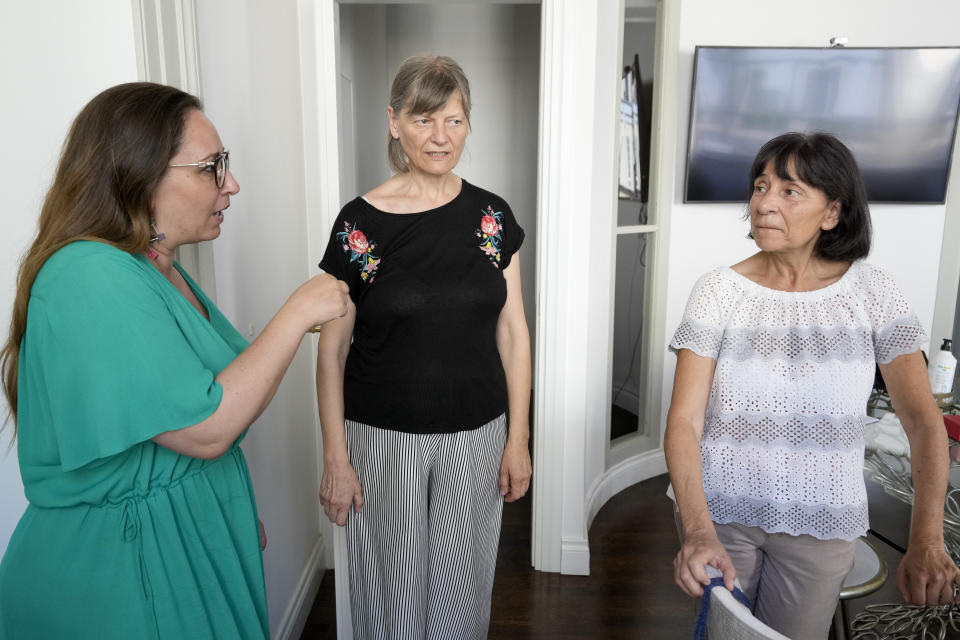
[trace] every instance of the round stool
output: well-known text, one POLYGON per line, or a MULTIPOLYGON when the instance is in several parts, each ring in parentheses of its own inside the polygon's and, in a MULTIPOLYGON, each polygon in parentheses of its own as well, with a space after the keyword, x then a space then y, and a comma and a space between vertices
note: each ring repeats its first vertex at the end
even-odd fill
POLYGON ((856 540, 853 566, 845 578, 841 588, 837 607, 834 618, 834 631, 836 640, 845 640, 847 624, 844 604, 845 600, 862 597, 873 593, 882 587, 888 576, 888 570, 886 562, 882 559, 873 543, 863 536, 856 540))

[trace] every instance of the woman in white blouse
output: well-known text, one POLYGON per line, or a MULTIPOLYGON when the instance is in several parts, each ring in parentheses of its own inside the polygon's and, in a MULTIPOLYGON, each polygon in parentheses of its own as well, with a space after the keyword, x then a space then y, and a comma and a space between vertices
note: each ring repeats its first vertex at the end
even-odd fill
POLYGON ((867 499, 862 473, 864 412, 877 363, 910 442, 914 463, 915 498, 909 546, 897 573, 897 585, 905 600, 920 605, 953 602, 960 573, 943 548, 942 511, 949 467, 943 422, 931 394, 920 347, 925 335, 908 303, 887 273, 861 260, 869 253, 871 228, 865 191, 854 157, 840 141, 828 134, 788 133, 769 141, 759 152, 751 168, 750 234, 761 251, 737 264, 713 270, 699 278, 671 345, 678 358, 664 447, 682 523, 683 546, 674 561, 676 583, 690 596, 700 596, 709 582, 704 565, 718 568, 729 590, 737 577, 762 621, 793 639, 826 638, 842 582, 853 561, 854 540, 867 532, 867 499))

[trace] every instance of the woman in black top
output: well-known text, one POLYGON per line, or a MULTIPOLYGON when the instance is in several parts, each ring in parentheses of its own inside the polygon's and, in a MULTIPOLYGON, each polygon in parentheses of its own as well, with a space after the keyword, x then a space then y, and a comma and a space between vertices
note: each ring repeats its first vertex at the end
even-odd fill
POLYGON ((531 474, 528 419, 530 380, 529 336, 522 304, 518 251, 524 236, 505 201, 453 174, 469 131, 470 94, 466 76, 454 60, 439 56, 418 56, 405 60, 394 79, 389 106, 389 161, 397 173, 383 184, 345 205, 337 219, 320 267, 346 281, 357 309, 325 325, 319 341, 317 387, 324 442, 324 469, 319 498, 330 521, 347 526, 353 630, 357 638, 486 638, 503 500, 514 501, 526 494, 531 474))

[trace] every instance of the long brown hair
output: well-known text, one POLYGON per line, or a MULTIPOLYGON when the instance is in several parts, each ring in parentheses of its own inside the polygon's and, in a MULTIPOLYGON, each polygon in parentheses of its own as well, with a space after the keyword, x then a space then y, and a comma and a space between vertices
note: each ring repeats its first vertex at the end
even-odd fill
POLYGON ((36 236, 20 265, 8 339, 0 351, 0 371, 15 435, 18 403, 18 374, 20 347, 26 328, 31 287, 44 264, 60 248, 79 239, 105 242, 130 253, 147 251, 149 243, 153 193, 171 158, 177 153, 188 110, 203 108, 198 98, 172 87, 150 83, 127 83, 107 89, 91 100, 75 118, 64 144, 54 179, 42 206, 36 236))

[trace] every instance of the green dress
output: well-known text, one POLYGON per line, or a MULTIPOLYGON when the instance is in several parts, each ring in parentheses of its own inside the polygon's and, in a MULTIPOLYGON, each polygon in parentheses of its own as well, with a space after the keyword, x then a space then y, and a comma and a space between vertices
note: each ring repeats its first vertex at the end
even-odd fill
POLYGON ((42 268, 32 289, 19 366, 18 457, 28 504, 0 565, 0 639, 58 638, 137 639, 265 638, 268 634, 266 598, 255 501, 246 461, 237 441, 222 457, 208 461, 182 455, 151 442, 154 435, 199 423, 218 408, 223 390, 215 378, 248 344, 187 275, 180 270, 209 315, 209 322, 141 255, 131 255, 99 242, 75 242, 56 252, 42 268))

